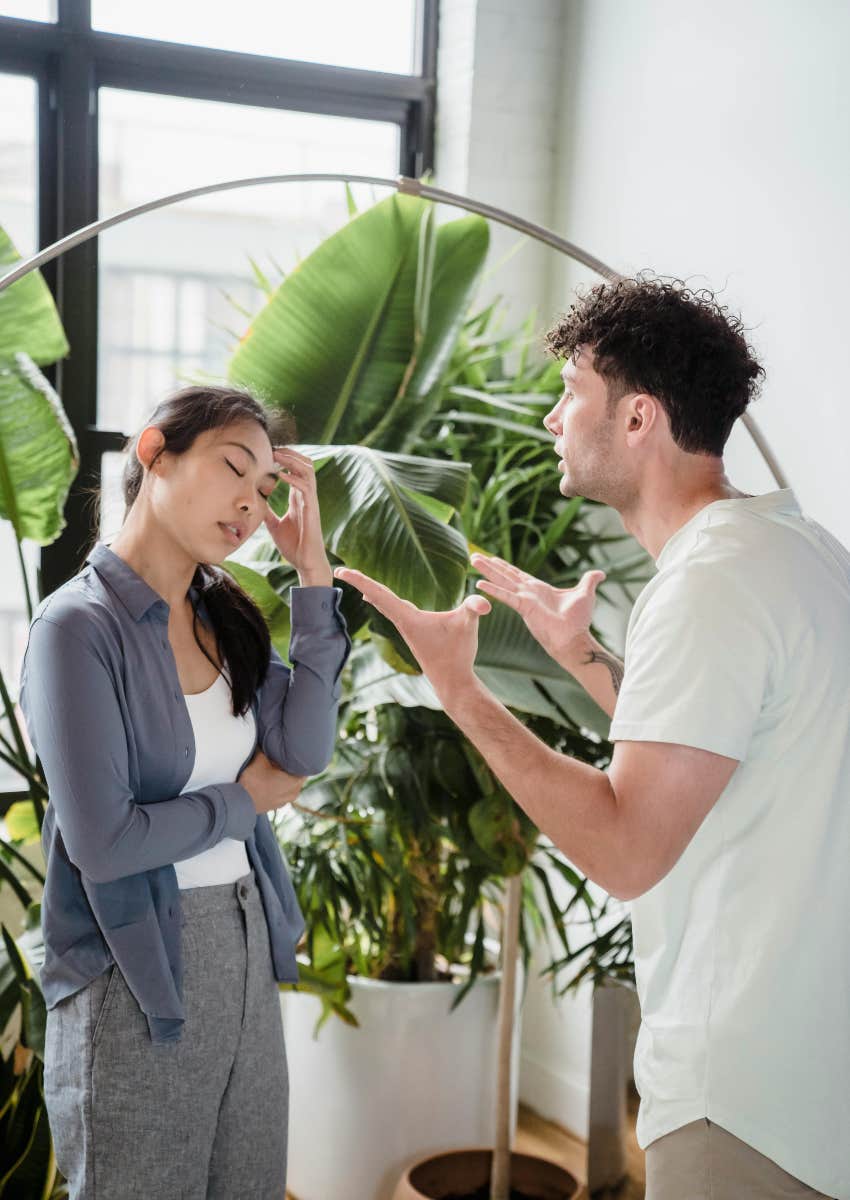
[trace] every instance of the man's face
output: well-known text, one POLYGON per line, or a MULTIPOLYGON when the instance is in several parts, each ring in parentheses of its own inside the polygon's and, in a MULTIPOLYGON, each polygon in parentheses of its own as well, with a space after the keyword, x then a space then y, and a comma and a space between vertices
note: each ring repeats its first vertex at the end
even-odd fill
POLYGON ((617 463, 616 418, 608 415, 607 382, 592 368, 593 357, 588 347, 579 347, 573 357, 565 362, 561 372, 565 390, 554 408, 544 417, 543 422, 548 431, 554 435, 560 478, 559 489, 564 497, 580 496, 611 504, 621 497, 624 481, 617 463))

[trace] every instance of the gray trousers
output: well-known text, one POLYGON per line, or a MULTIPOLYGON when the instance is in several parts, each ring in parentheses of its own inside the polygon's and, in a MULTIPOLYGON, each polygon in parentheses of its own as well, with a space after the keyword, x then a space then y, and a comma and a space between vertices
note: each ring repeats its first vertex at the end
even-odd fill
POLYGON ((679 1128, 649 1144, 645 1153, 646 1179, 646 1200, 831 1200, 825 1194, 810 1187, 785 1171, 773 1161, 707 1118, 701 1118, 679 1128))
POLYGON ((274 978, 266 920, 253 869, 236 882, 181 890, 185 1021, 180 1041, 152 1043, 144 1015, 116 964, 47 1012, 44 1072, 45 1101, 58 1167, 69 1182, 69 1200, 284 1200, 286 1182, 289 1086, 278 985, 274 978))

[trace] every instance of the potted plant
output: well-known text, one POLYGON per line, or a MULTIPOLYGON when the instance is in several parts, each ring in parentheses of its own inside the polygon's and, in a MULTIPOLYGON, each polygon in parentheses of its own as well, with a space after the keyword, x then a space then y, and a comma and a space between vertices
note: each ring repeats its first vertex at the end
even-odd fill
MULTIPOLYGON (((409 197, 394 197, 353 219, 274 289, 238 346, 229 374, 295 415, 301 449, 314 457, 327 544, 333 560, 364 570, 423 607, 450 607, 470 588, 468 550, 482 546, 562 586, 604 561, 610 588, 626 587, 646 558, 631 545, 617 563, 614 546, 631 540, 595 529, 593 502, 560 498, 551 469, 551 444, 539 421, 559 392, 558 365, 532 361, 533 317, 519 334, 498 336, 496 305, 472 314, 468 307, 486 243, 475 217, 432 227, 432 209, 409 197), (384 273, 359 292, 345 285, 377 262, 384 273), (376 321, 376 304, 393 335, 376 321)), ((572 900, 594 912, 584 881, 550 846, 545 849, 520 812, 440 711, 435 696, 393 628, 346 588, 342 605, 355 639, 337 756, 324 776, 312 782, 278 828, 309 928, 298 990, 319 996, 320 1007, 303 996, 283 998, 293 1081, 302 1097, 303 1128, 336 1129, 338 1155, 325 1170, 298 1125, 293 1130, 289 1177, 300 1200, 357 1194, 390 1195, 392 1160, 441 1145, 489 1142, 491 1125, 490 1053, 478 1055, 479 1104, 464 1106, 470 1124, 439 1128, 440 1108, 457 1088, 458 1072, 425 1089, 420 1065, 408 1076, 403 1061, 360 1032, 333 1027, 323 1058, 313 1051, 300 1065, 304 1029, 334 1014, 350 1025, 359 1021, 368 983, 389 985, 401 1014, 411 1005, 410 985, 424 992, 433 966, 469 969, 433 1045, 452 1046, 451 1026, 476 981, 484 982, 487 908, 499 905, 507 881, 527 865, 518 940, 525 958, 547 915, 564 957, 572 955, 565 911, 555 903, 547 871, 557 870, 570 881, 572 900), (483 852, 498 846, 522 853, 522 860, 490 866, 491 878, 476 876, 483 852), (342 1102, 354 1077, 371 1103, 342 1102), (427 1089, 432 1116, 424 1119, 413 1100, 427 1089), (369 1166, 369 1143, 378 1141, 376 1160, 369 1166), (374 1111, 378 1095, 386 1096, 386 1111, 374 1111)), ((513 611, 499 606, 481 625, 477 670, 498 696, 552 745, 600 766, 608 760, 607 717, 537 644, 513 611)), ((239 580, 273 606, 293 576, 272 548, 259 545, 240 557, 239 580)))

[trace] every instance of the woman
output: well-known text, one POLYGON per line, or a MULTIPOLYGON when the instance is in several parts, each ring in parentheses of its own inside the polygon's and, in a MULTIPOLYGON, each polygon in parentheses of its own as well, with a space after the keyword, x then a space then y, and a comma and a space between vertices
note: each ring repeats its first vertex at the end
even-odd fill
POLYGON ((69 1181, 71 1200, 283 1199, 287 1159, 288 1078, 277 982, 298 980, 294 949, 305 927, 268 813, 296 798, 306 777, 325 769, 334 747, 341 672, 351 646, 324 546, 312 462, 292 449, 274 445, 269 413, 248 393, 232 388, 188 387, 166 398, 131 442, 123 479, 126 515, 112 543, 96 542, 80 572, 39 603, 31 623, 18 692, 27 730, 44 769, 50 796, 41 837, 48 869, 41 910, 46 955, 40 979, 47 1006, 44 1073, 45 1100, 59 1168, 69 1181), (262 612, 217 564, 264 523, 281 554, 299 573, 300 586, 291 588, 290 672, 272 646, 262 612), (267 501, 280 476, 290 485, 288 512, 278 520, 267 501))

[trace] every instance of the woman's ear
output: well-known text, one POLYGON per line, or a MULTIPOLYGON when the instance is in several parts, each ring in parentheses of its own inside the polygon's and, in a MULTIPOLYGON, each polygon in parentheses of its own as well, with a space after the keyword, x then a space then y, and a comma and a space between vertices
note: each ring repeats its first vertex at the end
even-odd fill
POLYGON ((152 461, 165 444, 165 440, 161 430, 157 426, 149 425, 142 430, 137 439, 135 450, 138 459, 142 466, 149 470, 155 465, 152 461))

